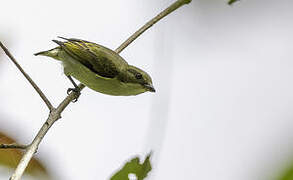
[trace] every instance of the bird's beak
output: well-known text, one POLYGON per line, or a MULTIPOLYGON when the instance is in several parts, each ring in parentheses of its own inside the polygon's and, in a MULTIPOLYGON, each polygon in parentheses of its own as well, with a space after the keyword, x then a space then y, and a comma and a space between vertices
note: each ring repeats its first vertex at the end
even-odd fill
POLYGON ((156 91, 152 84, 144 84, 144 86, 148 91, 152 92, 156 92, 156 91))

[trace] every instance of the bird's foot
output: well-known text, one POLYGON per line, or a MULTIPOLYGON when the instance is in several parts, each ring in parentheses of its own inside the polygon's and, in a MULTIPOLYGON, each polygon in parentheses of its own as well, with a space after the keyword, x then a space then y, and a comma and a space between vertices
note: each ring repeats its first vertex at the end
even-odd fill
POLYGON ((80 92, 80 88, 76 87, 77 88, 68 88, 67 91, 68 96, 71 92, 74 92, 75 93, 75 97, 72 101, 73 103, 77 102, 78 99, 81 93, 80 92))

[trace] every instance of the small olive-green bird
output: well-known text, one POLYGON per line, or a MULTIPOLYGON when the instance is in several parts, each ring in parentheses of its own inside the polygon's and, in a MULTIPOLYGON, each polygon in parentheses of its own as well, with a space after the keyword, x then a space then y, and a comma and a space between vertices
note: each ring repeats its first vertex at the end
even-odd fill
POLYGON ((71 77, 72 76, 88 87, 98 92, 105 94, 117 96, 127 96, 140 94, 148 91, 155 92, 155 90, 153 86, 151 77, 144 71, 134 66, 130 65, 117 53, 108 48, 105 47, 98 44, 78 39, 70 39, 58 37, 67 41, 63 42, 54 40, 59 46, 50 50, 37 53, 34 55, 41 55, 51 57, 62 62, 65 74, 71 81, 75 87, 75 89, 70 88, 69 90, 78 90, 77 86, 74 82, 71 77))

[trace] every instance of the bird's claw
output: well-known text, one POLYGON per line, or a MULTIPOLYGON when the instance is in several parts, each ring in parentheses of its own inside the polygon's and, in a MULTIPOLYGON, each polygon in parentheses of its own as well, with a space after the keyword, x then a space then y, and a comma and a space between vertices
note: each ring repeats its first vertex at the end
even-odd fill
POLYGON ((73 103, 77 102, 78 99, 81 93, 80 94, 80 90, 77 86, 76 88, 68 88, 67 91, 68 96, 71 92, 74 92, 76 96, 72 101, 73 103))

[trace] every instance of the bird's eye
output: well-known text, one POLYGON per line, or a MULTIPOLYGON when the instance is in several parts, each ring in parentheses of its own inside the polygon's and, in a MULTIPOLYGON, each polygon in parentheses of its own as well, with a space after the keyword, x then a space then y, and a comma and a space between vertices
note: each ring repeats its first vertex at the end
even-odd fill
POLYGON ((138 73, 138 74, 135 75, 136 79, 142 79, 142 75, 138 73))

